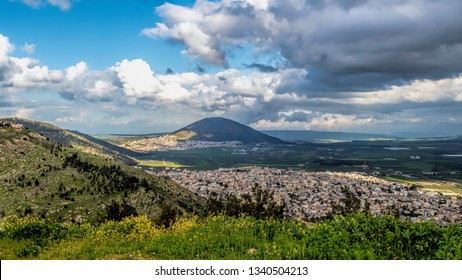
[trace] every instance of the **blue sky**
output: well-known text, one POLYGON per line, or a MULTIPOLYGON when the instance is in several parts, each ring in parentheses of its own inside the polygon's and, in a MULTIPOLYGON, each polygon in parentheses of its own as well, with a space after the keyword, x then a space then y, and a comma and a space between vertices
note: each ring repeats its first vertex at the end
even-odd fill
MULTIPOLYGON (((86 0, 78 1, 68 10, 63 10, 47 4, 40 8, 32 8, 19 1, 15 2, 7 1, 0 1, 0 24, 3 35, 7 36, 16 44, 33 43, 37 46, 34 55, 44 64, 54 69, 59 69, 67 67, 81 61, 87 61, 90 66, 96 69, 104 69, 123 59, 143 58, 156 68, 157 72, 165 70, 166 65, 183 71, 187 71, 187 60, 173 59, 181 50, 181 45, 174 45, 163 40, 153 40, 139 35, 142 29, 161 20, 155 13, 155 7, 164 1, 96 0, 90 1, 86 0)), ((175 1, 179 3, 190 4, 192 1, 175 1)), ((21 56, 21 49, 15 51, 21 56)))
POLYGON ((174 130, 204 117, 213 116, 227 117, 260 129, 302 129, 402 134, 411 132, 426 136, 462 134, 462 60, 462 26, 460 1, 402 0, 385 1, 297 0, 284 1, 266 0, 169 1, 139 0, 1 0, 0 5, 0 117, 15 116, 50 122, 56 125, 89 133, 142 133, 174 130))

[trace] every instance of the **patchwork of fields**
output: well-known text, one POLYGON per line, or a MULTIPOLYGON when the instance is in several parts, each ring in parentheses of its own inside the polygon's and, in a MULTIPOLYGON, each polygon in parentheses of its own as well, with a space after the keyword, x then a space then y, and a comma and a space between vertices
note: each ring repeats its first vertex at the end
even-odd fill
POLYGON ((458 178, 462 171, 462 157, 455 156, 462 152, 462 141, 455 141, 451 143, 436 141, 360 141, 325 144, 262 145, 245 145, 233 148, 224 148, 196 149, 181 151, 155 151, 145 156, 142 160, 153 160, 170 162, 170 168, 175 164, 199 170, 214 169, 222 167, 235 167, 252 165, 259 166, 297 168, 314 171, 362 171, 370 173, 376 172, 382 175, 395 173, 400 176, 399 172, 413 176, 430 175, 437 175, 458 178))

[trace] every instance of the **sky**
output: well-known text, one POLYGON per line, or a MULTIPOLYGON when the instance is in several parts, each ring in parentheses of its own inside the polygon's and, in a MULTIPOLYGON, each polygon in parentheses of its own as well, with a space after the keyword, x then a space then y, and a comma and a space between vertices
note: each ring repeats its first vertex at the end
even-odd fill
POLYGON ((61 127, 89 133, 145 133, 173 131, 202 118, 216 116, 230 118, 260 130, 277 129, 317 130, 376 133, 396 135, 431 136, 462 135, 462 0, 214 0, 162 1, 148 0, 0 0, 0 117, 19 117, 48 122, 61 127))

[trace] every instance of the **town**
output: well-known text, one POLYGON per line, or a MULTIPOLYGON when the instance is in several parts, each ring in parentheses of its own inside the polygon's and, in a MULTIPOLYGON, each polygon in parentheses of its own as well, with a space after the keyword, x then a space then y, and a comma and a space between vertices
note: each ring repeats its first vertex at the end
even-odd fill
POLYGON ((401 218, 413 221, 423 221, 432 220, 442 224, 453 223, 462 221, 462 196, 447 196, 437 192, 428 191, 416 186, 408 186, 388 182, 374 177, 359 173, 319 172, 307 172, 302 170, 282 169, 262 167, 242 167, 240 168, 221 168, 216 170, 200 171, 195 171, 183 169, 168 168, 163 170, 149 169, 148 173, 159 176, 169 177, 179 184, 203 197, 207 197, 209 193, 214 192, 220 195, 232 194, 239 195, 250 192, 252 186, 257 184, 274 192, 275 199, 280 203, 285 202, 287 206, 286 215, 303 220, 313 220, 326 218, 332 211, 332 203, 338 202, 343 195, 341 188, 345 186, 359 197, 364 205, 367 201, 370 205, 370 214, 378 216, 398 211, 401 218))
POLYGON ((140 152, 161 151, 177 151, 181 150, 202 149, 215 148, 222 147, 233 148, 242 145, 242 142, 238 141, 206 141, 188 140, 178 141, 178 138, 174 135, 163 135, 163 136, 148 138, 134 141, 126 143, 120 146, 140 152))

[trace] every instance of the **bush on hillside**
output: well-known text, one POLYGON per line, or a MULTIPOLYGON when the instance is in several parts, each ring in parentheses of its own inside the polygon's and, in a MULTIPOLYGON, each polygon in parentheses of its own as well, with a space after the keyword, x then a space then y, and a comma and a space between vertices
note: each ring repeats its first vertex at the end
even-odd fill
POLYGON ((250 193, 244 194, 239 197, 233 194, 228 194, 222 197, 218 196, 218 194, 214 192, 210 193, 206 202, 206 211, 210 214, 216 215, 216 214, 221 213, 231 217, 237 217, 243 215, 247 215, 259 219, 265 219, 269 218, 282 219, 284 216, 284 212, 286 207, 286 203, 277 203, 274 196, 274 192, 264 189, 256 183, 252 188, 250 193))
POLYGON ((129 205, 125 199, 123 199, 121 203, 120 203, 115 200, 111 200, 111 204, 107 205, 105 209, 105 214, 102 219, 104 221, 110 221, 108 220, 117 221, 121 221, 123 218, 133 216, 138 216, 138 213, 135 207, 129 205))

